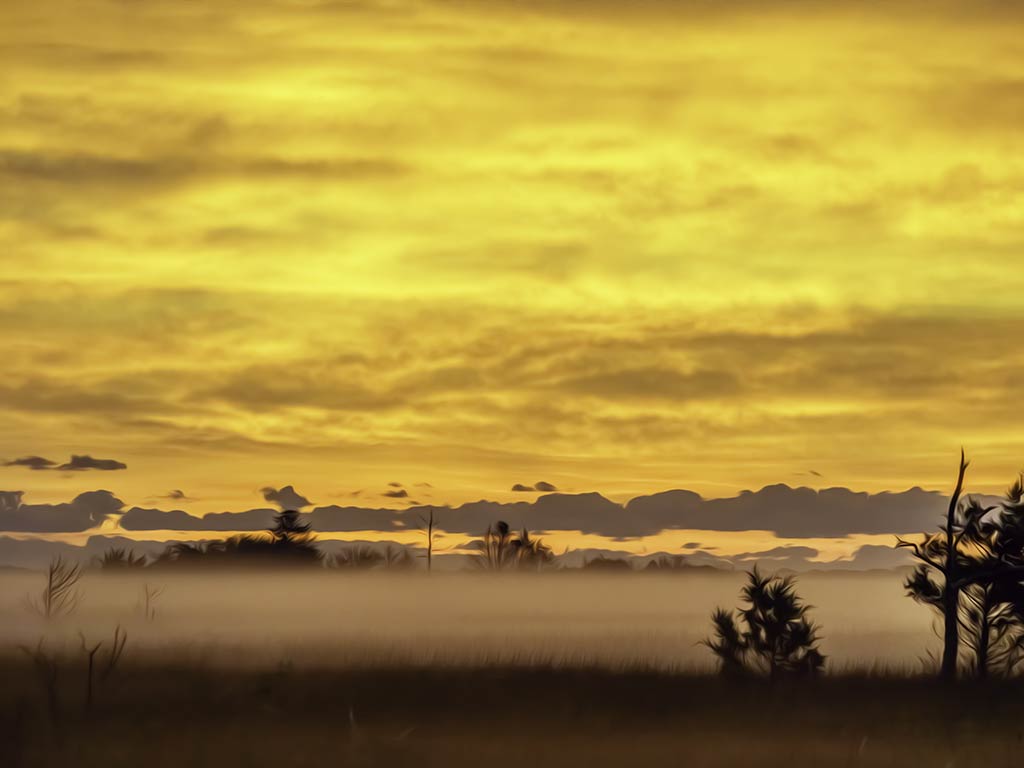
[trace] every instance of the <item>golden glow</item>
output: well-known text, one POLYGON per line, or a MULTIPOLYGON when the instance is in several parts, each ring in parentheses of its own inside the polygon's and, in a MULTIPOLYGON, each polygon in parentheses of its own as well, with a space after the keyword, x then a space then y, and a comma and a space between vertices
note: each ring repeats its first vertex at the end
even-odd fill
POLYGON ((255 505, 260 486, 292 483, 316 503, 383 503, 387 482, 424 483, 418 501, 508 500, 512 483, 545 480, 569 491, 599 491, 615 499, 675 486, 715 496, 776 482, 861 488, 947 487, 961 443, 973 454, 974 489, 998 490, 1020 469, 1024 246, 1024 37, 1014 4, 807 3, 601 2, 203 2, 38 1, 0 7, 0 245, 3 453, 65 460, 73 452, 126 461, 127 472, 73 474, 0 468, 0 487, 25 490, 36 503, 106 486, 131 504, 175 506, 152 497, 182 487, 194 513, 255 505))

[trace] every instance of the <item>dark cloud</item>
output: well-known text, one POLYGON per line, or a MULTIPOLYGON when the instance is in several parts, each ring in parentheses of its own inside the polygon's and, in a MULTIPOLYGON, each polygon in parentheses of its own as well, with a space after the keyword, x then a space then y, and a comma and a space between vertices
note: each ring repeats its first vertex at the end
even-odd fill
POLYGON ((26 467, 32 470, 47 470, 55 466, 57 463, 39 456, 27 456, 5 462, 5 466, 19 466, 26 467))
POLYGON ((529 486, 519 483, 515 483, 511 488, 511 492, 534 492, 535 488, 533 486, 529 486))
POLYGON ((773 485, 755 492, 745 491, 735 497, 705 500, 695 493, 677 490, 632 499, 624 507, 639 524, 660 525, 667 528, 728 531, 767 530, 788 538, 831 537, 859 533, 880 534, 918 531, 930 528, 941 515, 945 502, 943 494, 915 488, 901 493, 882 492, 878 494, 858 493, 845 488, 812 489, 773 485))
POLYGON ((197 531, 255 531, 267 529, 273 524, 276 511, 271 509, 256 509, 240 512, 209 513, 201 517, 191 515, 181 510, 164 511, 159 509, 133 507, 125 512, 120 519, 120 527, 126 530, 139 531, 150 530, 197 531))
POLYGON ((700 549, 702 545, 701 542, 688 542, 682 545, 683 549, 691 550, 700 549))
POLYGON ((554 492, 558 490, 557 487, 550 483, 544 481, 540 481, 535 484, 534 489, 539 492, 554 492))
POLYGON ((87 455, 72 455, 71 460, 58 466, 56 462, 37 456, 30 456, 17 459, 5 463, 5 466, 23 466, 36 471, 50 470, 61 471, 83 471, 90 470, 111 471, 127 469, 127 465, 122 462, 110 459, 97 459, 87 455))
POLYGON ((168 500, 189 501, 193 500, 183 491, 179 489, 173 489, 160 498, 170 499, 168 500))
POLYGON ((119 461, 108 459, 97 459, 87 455, 73 455, 70 461, 57 467, 57 471, 85 471, 89 470, 112 471, 127 469, 127 465, 119 461))
POLYGON ((69 503, 30 505, 22 503, 23 492, 0 491, 0 530, 15 532, 51 533, 85 531, 100 525, 107 519, 120 513, 124 505, 122 501, 105 489, 80 494, 69 503))
POLYGON ((393 481, 388 483, 389 486, 395 488, 401 488, 403 484, 396 481, 393 481))
MULTIPOLYGON (((453 507, 433 507, 440 528, 450 533, 478 535, 496 520, 504 520, 515 528, 526 527, 536 531, 555 530, 577 531, 626 540, 655 534, 663 530, 770 531, 784 538, 840 537, 852 534, 898 534, 930 529, 941 516, 945 503, 945 495, 916 488, 900 493, 860 494, 841 487, 821 490, 776 485, 722 499, 704 499, 692 491, 676 490, 632 499, 623 506, 596 493, 571 494, 550 493, 533 500, 506 503, 482 500, 453 507)), ((213 513, 198 518, 180 510, 168 511, 135 507, 121 516, 121 526, 130 530, 257 530, 271 526, 274 509, 213 513)), ((16 519, 20 530, 84 530, 121 510, 121 501, 101 507, 83 504, 92 497, 85 493, 69 505, 21 506, 21 496, 9 491, 3 500, 8 525, 16 519), (39 510, 39 518, 71 515, 79 509, 76 525, 69 528, 38 528, 42 523, 30 523, 26 510, 39 510)), ((392 530, 415 527, 426 508, 409 499, 409 508, 402 511, 386 508, 323 506, 304 514, 317 531, 392 530)), ((281 489, 264 488, 264 497, 283 508, 307 507, 311 503, 288 486, 281 489)), ((407 499, 404 488, 385 492, 387 498, 407 499)), ((745 553, 743 557, 766 558, 775 556, 769 551, 745 553)), ((696 550, 702 545, 690 541, 683 549, 696 550)), ((99 490, 97 499, 111 499, 109 492, 99 490)), ((783 555, 790 557, 798 552, 791 548, 783 555)))
POLYGON ((307 498, 297 493, 291 484, 278 489, 267 487, 261 489, 264 499, 276 504, 283 509, 300 509, 313 504, 307 498))

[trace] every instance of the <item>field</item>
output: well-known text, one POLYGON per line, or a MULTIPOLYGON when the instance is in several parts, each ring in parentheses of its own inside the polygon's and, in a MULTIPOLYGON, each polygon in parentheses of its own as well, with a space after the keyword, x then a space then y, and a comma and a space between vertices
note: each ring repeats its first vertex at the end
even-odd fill
POLYGON ((2 765, 460 766, 665 764, 693 766, 1018 765, 1022 744, 1019 684, 943 688, 924 675, 919 658, 934 645, 928 614, 901 595, 899 574, 811 574, 799 582, 824 628, 823 650, 831 656, 826 677, 802 685, 723 680, 713 674, 706 649, 697 646, 714 604, 734 605, 739 575, 560 574, 496 578, 480 574, 416 575, 173 574, 115 577, 91 574, 84 580, 82 604, 74 615, 46 624, 26 611, 21 599, 41 581, 39 573, 9 572, 0 577, 0 632, 2 765), (107 676, 104 666, 115 625, 129 633, 124 656, 107 676), (148 621, 137 606, 144 581, 164 588, 148 621), (89 706, 87 659, 79 632, 89 648, 100 642, 89 706))

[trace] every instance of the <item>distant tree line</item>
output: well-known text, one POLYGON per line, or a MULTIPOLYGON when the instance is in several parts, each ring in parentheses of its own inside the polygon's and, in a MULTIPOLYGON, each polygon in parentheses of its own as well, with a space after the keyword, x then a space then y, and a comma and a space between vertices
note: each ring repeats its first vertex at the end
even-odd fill
MULTIPOLYGON (((112 547, 93 561, 103 571, 114 572, 145 568, 184 567, 320 567, 347 570, 411 570, 418 567, 414 548, 389 544, 381 549, 367 544, 354 544, 343 547, 331 555, 322 551, 309 524, 302 521, 298 511, 288 510, 275 516, 273 525, 265 531, 255 534, 236 535, 220 540, 170 543, 153 560, 124 546, 112 547)), ((564 569, 565 565, 546 543, 526 528, 514 532, 505 521, 498 521, 486 529, 482 537, 469 543, 468 563, 473 570, 493 572, 506 571, 525 572, 564 569)), ((664 555, 647 562, 642 571, 718 570, 710 566, 692 565, 684 555, 664 555)), ((629 559, 598 555, 585 560, 578 565, 579 570, 602 572, 638 570, 629 559)), ((424 519, 427 547, 422 556, 429 571, 434 548, 435 519, 424 519)))

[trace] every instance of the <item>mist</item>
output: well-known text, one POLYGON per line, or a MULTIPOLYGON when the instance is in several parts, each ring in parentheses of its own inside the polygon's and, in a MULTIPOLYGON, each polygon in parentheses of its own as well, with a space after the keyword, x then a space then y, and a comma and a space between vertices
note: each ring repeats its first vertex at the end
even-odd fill
MULTIPOLYGON (((80 633, 91 641, 106 638, 118 624, 129 632, 129 653, 135 657, 171 656, 230 666, 272 667, 283 663, 302 667, 536 665, 711 671, 713 656, 698 643, 709 633, 711 612, 716 606, 735 607, 744 577, 743 573, 663 574, 638 573, 626 574, 543 573, 539 574, 272 572, 156 573, 117 575, 87 571, 80 584, 82 600, 73 614, 47 623, 26 606, 26 597, 42 590, 43 574, 27 571, 0 573, 0 643, 5 651, 42 640, 54 648, 77 649, 80 633), (163 590, 153 602, 151 621, 143 615, 143 586, 163 590)), ((798 579, 798 589, 812 606, 810 615, 822 628, 821 649, 831 670, 880 669, 907 672, 921 671, 921 659, 937 645, 930 612, 905 598, 900 571, 863 573, 844 572, 807 574, 798 579)))

